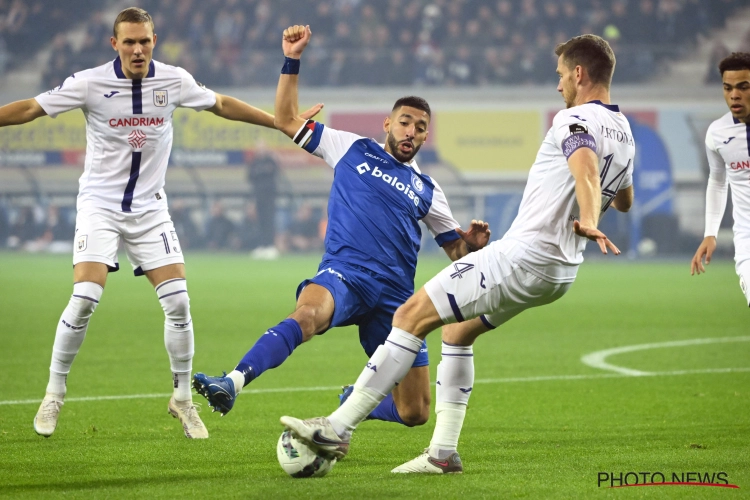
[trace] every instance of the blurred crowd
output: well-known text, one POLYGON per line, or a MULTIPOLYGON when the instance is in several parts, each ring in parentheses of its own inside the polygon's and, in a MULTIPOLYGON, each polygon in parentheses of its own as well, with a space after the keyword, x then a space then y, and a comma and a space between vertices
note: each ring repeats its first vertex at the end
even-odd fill
MULTIPOLYGON (((204 249, 214 251, 245 251, 260 259, 272 259, 282 253, 295 253, 318 252, 322 249, 327 220, 321 208, 305 200, 295 200, 287 207, 280 207, 272 213, 274 219, 271 231, 271 243, 267 243, 254 199, 238 200, 227 200, 228 209, 223 201, 193 200, 176 198, 170 201, 170 211, 182 249, 204 249)), ((38 252, 72 253, 76 213, 74 206, 61 207, 50 203, 16 203, 6 200, 0 202, 0 249, 19 250, 38 252)))
POLYGON ((38 51, 51 43, 56 34, 70 30, 88 16, 94 9, 101 8, 101 3, 94 0, 72 0, 63 2, 48 0, 0 0, 0 74, 7 70, 19 67, 38 51))
MULTIPOLYGON (((157 60, 184 67, 208 86, 274 87, 283 60, 280 50, 280 32, 290 24, 309 23, 315 40, 305 54, 301 73, 306 86, 403 85, 453 86, 546 83, 556 80, 554 45, 582 32, 603 35, 614 47, 619 60, 615 80, 622 82, 644 81, 658 74, 664 62, 689 54, 698 36, 722 25, 737 8, 747 5, 747 0, 419 0, 324 0, 303 2, 288 0, 144 0, 134 3, 148 10, 154 18, 158 37, 157 60)), ((94 9, 60 8, 60 4, 47 0, 0 0, 0 13, 19 10, 21 4, 29 14, 21 24, 13 23, 14 29, 26 33, 37 32, 36 47, 41 39, 54 47, 43 79, 45 89, 59 85, 71 72, 105 63, 115 57, 109 42, 113 19, 111 4, 104 4, 94 9), (66 22, 39 24, 30 20, 38 5, 56 5, 52 11, 64 17, 66 22), (75 45, 65 33, 71 23, 73 17, 84 36, 75 45)), ((88 5, 86 0, 73 0, 66 3, 88 5)), ((10 34, 0 31, 0 40, 10 34)))

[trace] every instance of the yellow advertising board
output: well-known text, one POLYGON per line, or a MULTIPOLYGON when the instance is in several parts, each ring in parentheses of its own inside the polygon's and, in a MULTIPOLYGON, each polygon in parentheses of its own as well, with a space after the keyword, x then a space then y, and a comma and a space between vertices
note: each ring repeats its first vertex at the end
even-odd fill
MULTIPOLYGON (((541 113, 537 111, 450 111, 437 113, 429 143, 436 148, 441 159, 451 163, 462 171, 481 173, 527 171, 533 162, 540 142, 541 113)), ((268 148, 291 149, 297 148, 287 137, 275 130, 223 119, 208 112, 198 112, 188 109, 177 109, 174 114, 174 148, 182 150, 206 150, 223 151, 255 149, 261 141, 268 148)), ((0 128, 0 150, 8 152, 17 151, 44 151, 85 150, 85 120, 81 111, 77 110, 59 115, 56 119, 43 117, 25 125, 0 128)), ((318 115, 317 119, 322 121, 326 118, 318 115)))
MULTIPOLYGON (((174 147, 178 149, 193 150, 245 150, 255 148, 258 142, 262 141, 267 147, 296 149, 296 145, 276 130, 223 119, 209 112, 198 112, 189 109, 179 108, 173 114, 174 136, 174 147)), ((80 110, 60 114, 57 118, 43 117, 25 125, 0 128, 0 151, 41 151, 86 150, 85 118, 80 110)), ((320 114, 316 119, 323 120, 320 114)))
POLYGON ((435 121, 435 136, 433 142, 442 160, 451 163, 464 172, 488 173, 528 171, 534 161, 541 140, 540 131, 542 117, 540 111, 492 111, 452 112, 438 112, 435 121))
POLYGON ((85 119, 83 114, 79 109, 60 115, 56 118, 42 117, 32 122, 19 126, 0 127, 0 150, 7 151, 47 151, 70 150, 86 150, 86 144, 85 119))
POLYGON ((281 148, 298 149, 298 147, 283 134, 274 129, 249 125, 243 122, 231 121, 221 118, 209 112, 197 112, 187 109, 177 109, 174 114, 174 148, 189 150, 241 150, 254 149, 260 140, 269 148, 281 148))

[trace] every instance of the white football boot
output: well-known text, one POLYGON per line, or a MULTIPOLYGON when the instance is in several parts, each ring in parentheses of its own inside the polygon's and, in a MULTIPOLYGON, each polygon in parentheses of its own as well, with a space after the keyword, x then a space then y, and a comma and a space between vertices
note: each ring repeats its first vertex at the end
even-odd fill
POLYGON ((208 431, 199 416, 198 413, 200 407, 191 401, 176 401, 173 396, 169 402, 168 409, 169 413, 174 417, 179 419, 183 427, 186 437, 193 439, 204 439, 209 437, 208 431))
POLYGON ((349 447, 349 437, 343 438, 337 434, 326 417, 319 417, 303 420, 283 415, 280 419, 281 424, 292 431, 294 436, 315 450, 318 450, 331 455, 340 460, 348 453, 349 447))
POLYGON ((459 474, 463 472, 463 466, 459 455, 456 451, 446 458, 441 460, 430 456, 426 448, 420 456, 393 469, 391 473, 417 473, 440 474, 459 474))
POLYGON ((36 433, 47 438, 52 435, 56 428, 60 411, 63 404, 64 396, 47 392, 34 419, 34 428, 36 433))

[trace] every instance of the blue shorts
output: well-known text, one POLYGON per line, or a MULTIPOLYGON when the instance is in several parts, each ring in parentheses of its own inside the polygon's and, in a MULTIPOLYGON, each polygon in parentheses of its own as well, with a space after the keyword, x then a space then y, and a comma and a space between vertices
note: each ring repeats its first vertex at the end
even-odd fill
MULTIPOLYGON (((333 317, 329 328, 343 326, 358 325, 360 342, 367 355, 371 357, 379 345, 384 344, 391 330, 393 316, 397 308, 409 298, 413 291, 398 287, 384 279, 380 278, 378 274, 359 266, 339 262, 325 261, 320 264, 317 275, 310 279, 304 280, 297 288, 297 298, 307 284, 313 283, 325 288, 332 294, 335 305, 333 317)), ((429 362, 426 342, 423 341, 422 347, 414 362, 413 367, 427 366, 429 362)))

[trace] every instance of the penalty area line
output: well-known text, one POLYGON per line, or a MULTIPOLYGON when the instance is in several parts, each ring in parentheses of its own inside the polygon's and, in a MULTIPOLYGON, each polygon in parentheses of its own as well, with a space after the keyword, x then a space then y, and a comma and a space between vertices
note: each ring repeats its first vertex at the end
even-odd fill
MULTIPOLYGON (((494 384, 547 381, 569 381, 614 378, 632 379, 632 376, 616 373, 598 374, 562 375, 519 377, 488 379, 476 379, 474 384, 494 384)), ((679 370, 660 372, 651 372, 639 378, 701 374, 743 373, 750 372, 750 368, 718 368, 712 369, 679 370)), ((287 387, 244 390, 243 393, 252 394, 260 394, 306 392, 320 392, 341 390, 341 386, 318 386, 314 387, 287 387)), ((172 393, 155 393, 153 394, 118 395, 67 398, 64 402, 82 402, 156 398, 169 398, 172 393)), ((12 405, 39 404, 42 399, 29 399, 27 400, 12 400, 0 401, 0 406, 12 405)))

